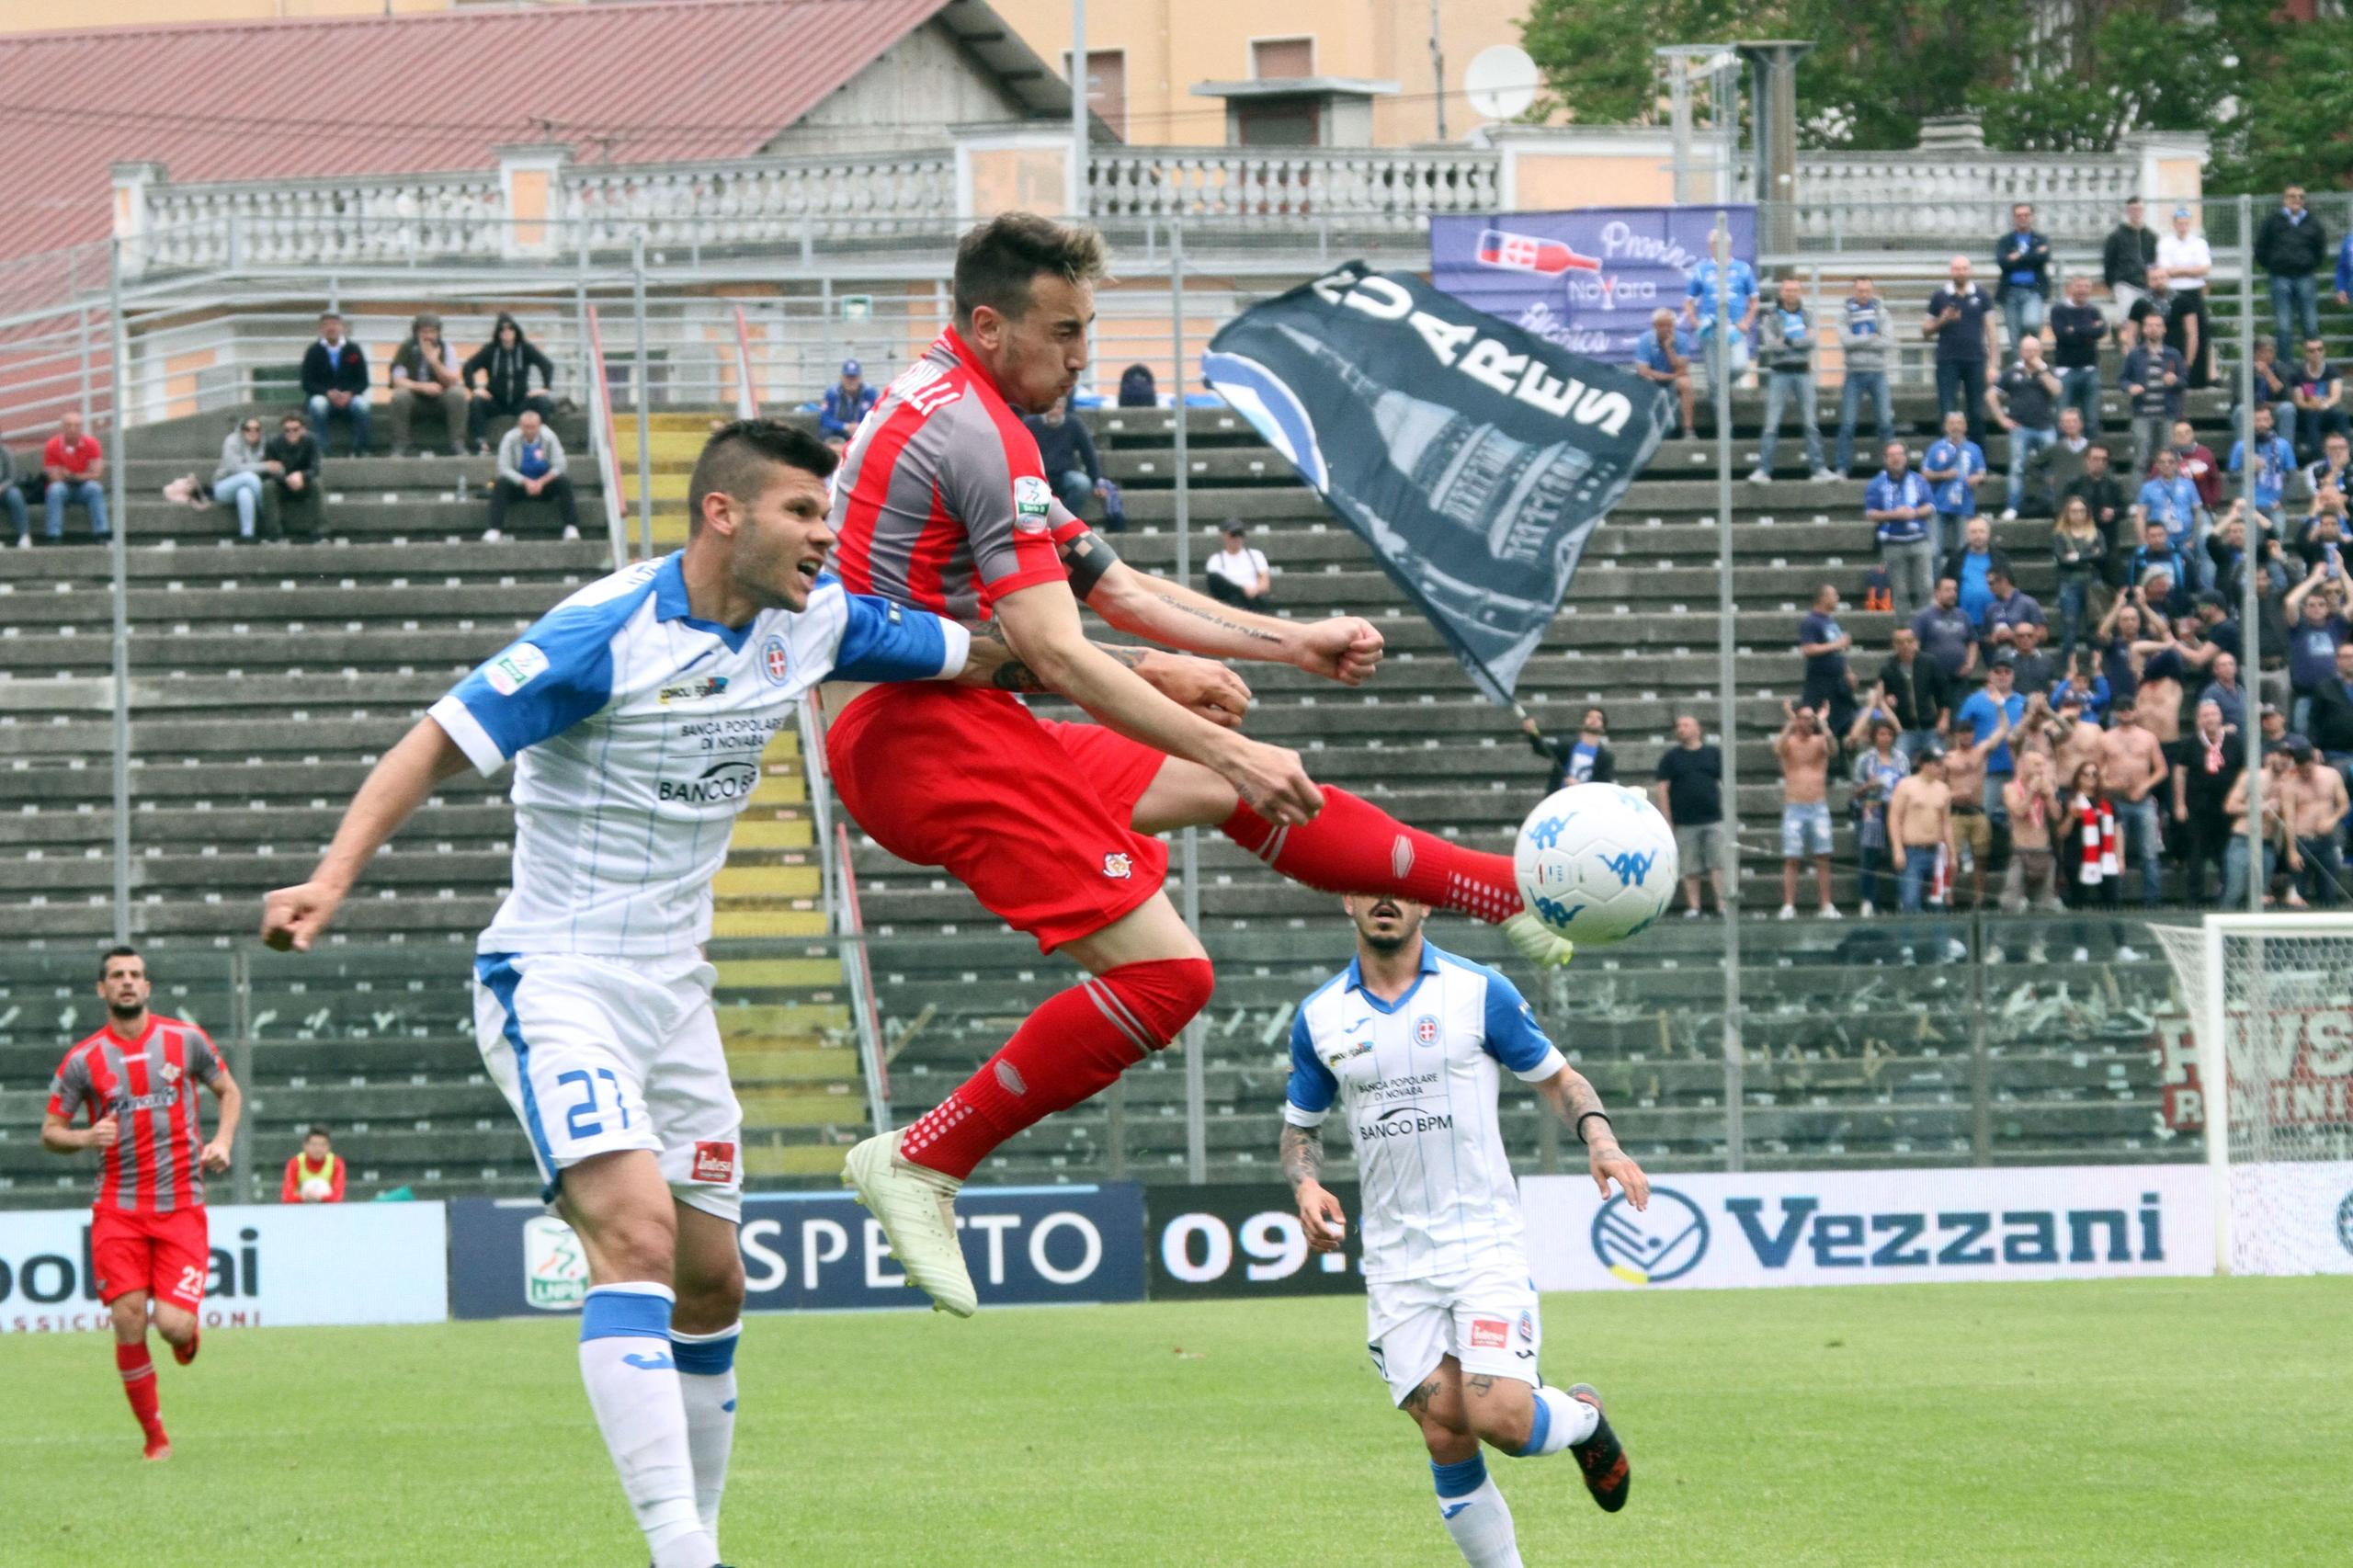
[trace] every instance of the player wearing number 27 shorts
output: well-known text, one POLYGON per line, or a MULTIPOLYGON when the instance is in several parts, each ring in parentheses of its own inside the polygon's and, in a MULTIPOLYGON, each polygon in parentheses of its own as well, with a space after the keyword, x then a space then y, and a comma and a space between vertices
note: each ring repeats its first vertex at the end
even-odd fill
POLYGON ((1627 1458, 1591 1386, 1548 1387, 1538 1369, 1542 1336, 1538 1300, 1524 1256, 1520 1207, 1498 1125, 1500 1074, 1508 1069, 1587 1143, 1593 1176, 1605 1193, 1615 1179, 1638 1208, 1647 1205, 1647 1178, 1619 1149, 1597 1094, 1544 1035, 1519 993, 1502 973, 1441 950, 1422 936, 1427 906, 1385 893, 1353 893, 1343 901, 1358 936, 1357 960, 1307 998, 1295 1016, 1281 1155, 1312 1247, 1339 1248, 1347 1216, 1320 1180, 1323 1123, 1336 1108, 1345 1119, 1358 1168, 1370 1355, 1395 1403, 1417 1422, 1428 1449, 1443 1525, 1472 1568, 1518 1568, 1512 1514, 1485 1471, 1482 1442, 1519 1459, 1573 1452, 1594 1499, 1612 1513, 1623 1506, 1631 1482, 1627 1458))

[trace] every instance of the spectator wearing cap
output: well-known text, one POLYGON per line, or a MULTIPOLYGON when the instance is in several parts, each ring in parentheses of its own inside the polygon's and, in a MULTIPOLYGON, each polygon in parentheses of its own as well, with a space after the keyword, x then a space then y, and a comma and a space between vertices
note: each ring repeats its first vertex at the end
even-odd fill
POLYGON ((555 366, 546 354, 529 342, 518 320, 504 311, 496 318, 492 339, 467 359, 461 370, 469 389, 468 445, 477 454, 487 450, 487 425, 492 417, 519 417, 527 408, 536 413, 543 423, 551 422, 555 412, 551 394, 555 366), (535 370, 540 380, 536 390, 531 383, 535 370))
POLYGON ((1987 409, 2009 437, 2007 491, 2003 520, 2015 520, 2024 501, 2028 469, 2036 453, 2057 441, 2056 420, 2063 386, 2057 375, 2044 360, 2040 337, 2029 335, 2018 340, 2018 358, 2005 369, 1986 394, 1987 409))
POLYGON ((1866 396, 1872 402, 1877 442, 1882 451, 1895 437, 1892 392, 1888 376, 1888 358, 1893 347, 1894 321, 1886 304, 1877 296, 1874 279, 1859 276, 1842 307, 1837 327, 1844 365, 1838 424, 1832 467, 1841 475, 1849 472, 1854 455, 1854 440, 1860 407, 1866 396))
POLYGON ((1102 494, 1104 480, 1097 449, 1083 422, 1069 415, 1065 399, 1058 398, 1043 415, 1024 415, 1023 422, 1037 441, 1045 473, 1064 507, 1074 516, 1083 517, 1089 497, 1102 494))
POLYGON ((1909 452, 1901 439, 1884 442, 1884 470, 1865 487, 1865 517, 1873 525, 1880 555, 1890 580, 1893 609, 1900 624, 1908 621, 1933 596, 1937 545, 1932 534, 1936 511, 1928 481, 1909 467, 1909 452))
POLYGON ((1681 423, 1679 435, 1688 440, 1695 435, 1696 394, 1692 373, 1693 344, 1677 327, 1675 311, 1662 306, 1652 312, 1651 330, 1636 342, 1632 369, 1635 374, 1647 381, 1672 389, 1677 396, 1681 423))
POLYGON ((2013 352, 2043 325, 2048 302, 2052 250, 2048 239, 2034 229, 2034 210, 2030 204, 2020 202, 2012 207, 2013 228, 1995 242, 1994 256, 1998 280, 1996 294, 2006 320, 2013 352))
MULTIPOLYGON (((2006 726, 2015 732, 2023 720, 2027 699, 2014 688, 2014 656, 2006 649, 1992 658, 1984 686, 1963 701, 1956 715, 1956 724, 1970 729, 1969 744, 1980 745, 2006 726)), ((2006 820, 2000 790, 2016 770, 2011 748, 2006 740, 1985 755, 1983 804, 1991 821, 1998 826, 2006 820)))
POLYGON ((1982 449, 1987 370, 1996 355, 1994 301, 1973 281, 1972 262, 1965 256, 1955 256, 1949 264, 1949 282, 1930 295, 1922 335, 1935 344, 1936 385, 1940 414, 1964 414, 1970 441, 1982 449))
POLYGON ((2097 432, 2102 420, 2099 352, 2109 324, 2097 308, 2090 302, 2091 281, 2087 275, 2077 273, 2067 278, 2063 299, 2050 309, 2049 329, 2052 343, 2052 362, 2062 382, 2061 407, 2078 411, 2086 434, 2097 432))
POLYGON ((1229 518, 1221 529, 1222 550, 1211 555, 1205 565, 1205 591, 1222 603, 1264 610, 1271 604, 1271 578, 1268 562, 1263 552, 1247 545, 1245 526, 1239 518, 1229 518))
POLYGON ((394 455, 412 456, 418 454, 412 437, 419 405, 429 405, 445 425, 447 450, 453 456, 464 452, 469 398, 464 389, 462 374, 444 341, 442 317, 429 311, 414 315, 409 335, 396 351, 389 368, 394 455))
POLYGON ((820 432, 824 438, 838 447, 847 443, 863 418, 879 402, 879 392, 863 381, 861 362, 853 357, 843 360, 837 382, 827 388, 822 398, 818 417, 820 432))
POLYGON ((2285 358, 2295 344, 2319 336, 2315 275, 2329 258, 2330 247, 2322 222, 2307 209, 2302 187, 2291 184, 2284 189, 2280 208, 2267 215, 2256 231, 2253 259, 2268 273, 2279 353, 2285 358))
POLYGON ((2112 301, 2114 326, 2123 346, 2123 331, 2131 306, 2144 294, 2148 269, 2156 264, 2158 237, 2145 223, 2143 203, 2137 195, 2127 199, 2122 221, 2108 236, 2103 245, 2102 279, 2112 301))
POLYGON ((2169 337, 2181 350, 2189 370, 2189 385, 2201 388, 2212 384, 2212 348, 2210 316, 2207 306, 2207 284, 2212 269, 2212 256, 2207 239, 2198 231, 2192 208, 2183 204, 2174 210, 2170 233, 2159 238, 2158 264, 2165 270, 2177 299, 2170 325, 2169 337))
POLYGON ((324 449, 327 445, 331 424, 339 418, 347 424, 352 454, 364 455, 369 448, 370 375, 364 352, 346 336, 344 319, 335 312, 324 312, 319 318, 319 336, 306 350, 299 372, 311 427, 324 449))

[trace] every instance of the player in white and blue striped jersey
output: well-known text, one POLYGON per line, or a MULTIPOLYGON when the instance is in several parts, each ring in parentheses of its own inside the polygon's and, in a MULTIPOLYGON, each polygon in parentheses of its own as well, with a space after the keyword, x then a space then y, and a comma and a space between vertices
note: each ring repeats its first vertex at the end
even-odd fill
POLYGON ((1500 1075, 1507 1069, 1586 1143, 1591 1172, 1606 1197, 1614 1180, 1639 1210, 1647 1206, 1648 1178, 1618 1144, 1597 1094, 1544 1035, 1521 994, 1502 973, 1440 950, 1422 935, 1428 906, 1385 895, 1355 893, 1342 903, 1358 931, 1358 958, 1304 1001, 1294 1020, 1281 1156, 1312 1248, 1329 1253, 1342 1247, 1346 1214, 1322 1181, 1322 1125, 1336 1108, 1344 1119, 1358 1159, 1370 1353, 1396 1403, 1415 1420, 1427 1442, 1443 1523, 1472 1568, 1520 1568, 1511 1512, 1485 1471, 1482 1442, 1522 1459, 1571 1451, 1596 1502, 1611 1513, 1622 1506, 1631 1483, 1627 1458, 1591 1386, 1548 1387, 1537 1369, 1542 1335, 1537 1297, 1525 1259, 1518 1198, 1499 1128, 1500 1075))
POLYGON ((723 428, 706 444, 689 484, 690 540, 682 552, 627 567, 572 595, 440 699, 368 777, 310 881, 268 895, 263 934, 274 947, 309 948, 370 859, 440 780, 472 765, 486 775, 515 762, 513 889, 477 944, 476 1023, 484 1059, 527 1130, 551 1199, 580 1235, 591 1267, 579 1358, 591 1403, 657 1568, 711 1568, 735 1411, 733 1353, 745 1286, 735 1233, 741 1195, 740 1110, 729 1083, 702 947, 711 929, 712 878, 725 858, 733 821, 759 787, 762 752, 810 687, 825 679, 984 681, 1006 655, 949 620, 846 591, 822 571, 834 538, 826 523, 832 450, 791 427, 747 420, 723 428))

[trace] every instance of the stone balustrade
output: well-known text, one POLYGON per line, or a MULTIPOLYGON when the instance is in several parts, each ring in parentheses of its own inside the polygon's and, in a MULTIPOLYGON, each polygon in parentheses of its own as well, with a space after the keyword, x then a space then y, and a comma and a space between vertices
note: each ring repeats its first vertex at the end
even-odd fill
POLYGON ((1153 147, 1097 153, 1090 160, 1089 210, 1097 220, 1203 218, 1310 222, 1327 216, 1363 225, 1411 230, 1431 215, 1491 211, 1500 207, 1497 154, 1487 149, 1279 149, 1153 147))

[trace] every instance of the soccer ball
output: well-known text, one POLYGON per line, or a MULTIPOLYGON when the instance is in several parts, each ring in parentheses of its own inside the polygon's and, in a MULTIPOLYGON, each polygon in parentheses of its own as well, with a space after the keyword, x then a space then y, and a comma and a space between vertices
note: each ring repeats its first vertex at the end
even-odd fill
POLYGON ((1678 862, 1672 829, 1654 805, 1639 790, 1611 783, 1584 783, 1566 788, 1547 798, 1531 812, 1518 831, 1514 858, 1517 881, 1526 905, 1547 928, 1579 944, 1606 944, 1622 940, 1651 926, 1666 909, 1677 879, 1678 862))
POLYGON ((302 1200, 308 1202, 319 1202, 326 1200, 333 1192, 332 1183, 324 1177, 313 1176, 305 1179, 300 1184, 299 1194, 302 1200))

